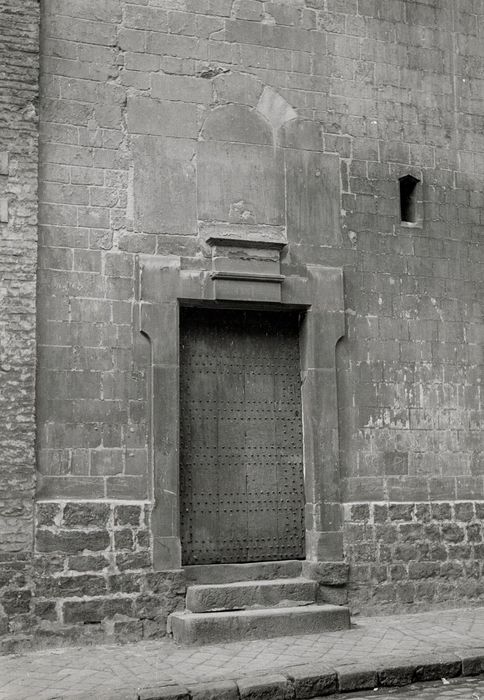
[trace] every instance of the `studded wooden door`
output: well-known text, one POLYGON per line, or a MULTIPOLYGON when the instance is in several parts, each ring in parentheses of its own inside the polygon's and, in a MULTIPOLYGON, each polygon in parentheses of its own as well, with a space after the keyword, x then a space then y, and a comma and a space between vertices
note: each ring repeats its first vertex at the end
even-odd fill
POLYGON ((180 329, 180 479, 181 533, 184 564, 201 564, 291 559, 304 557, 304 499, 298 320, 296 312, 276 312, 182 309, 180 329))

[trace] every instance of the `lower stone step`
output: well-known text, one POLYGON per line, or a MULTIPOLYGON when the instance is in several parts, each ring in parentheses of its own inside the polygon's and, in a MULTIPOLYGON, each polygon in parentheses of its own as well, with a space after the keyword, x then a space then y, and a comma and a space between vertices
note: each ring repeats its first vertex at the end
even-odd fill
POLYGON ((269 607, 293 607, 301 605, 308 605, 316 602, 317 585, 315 581, 300 577, 296 578, 237 582, 225 584, 193 585, 187 588, 186 607, 189 612, 210 612, 269 607))
POLYGON ((270 608, 207 613, 175 612, 168 617, 168 630, 179 644, 196 645, 236 641, 243 639, 260 639, 272 637, 309 634, 347 629, 351 626, 348 607, 312 604, 312 605, 284 608, 270 608))

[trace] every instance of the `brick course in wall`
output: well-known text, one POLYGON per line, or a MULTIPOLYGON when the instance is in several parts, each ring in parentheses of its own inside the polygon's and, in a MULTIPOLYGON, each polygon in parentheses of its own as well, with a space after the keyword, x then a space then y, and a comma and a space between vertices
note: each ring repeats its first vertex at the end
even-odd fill
POLYGON ((37 0, 0 0, 0 636, 9 631, 9 620, 22 614, 30 606, 31 592, 28 584, 31 574, 35 469, 35 422, 34 418, 35 354, 35 301, 37 252, 38 88, 39 40, 39 6, 37 0))
MULTIPOLYGON (((37 546, 52 547, 40 559, 60 563, 54 578, 92 576, 105 592, 98 599, 117 599, 108 581, 116 550, 114 520, 99 532, 110 562, 104 574, 95 573, 106 555, 62 552, 63 545, 75 547, 79 528, 69 525, 69 500, 108 502, 111 519, 116 498, 144 504, 152 498, 149 399, 150 344, 137 332, 137 254, 180 256, 182 270, 206 267, 209 253, 200 239, 213 211, 229 210, 224 226, 254 215, 243 203, 219 201, 207 182, 196 187, 203 148, 207 115, 229 104, 252 115, 256 105, 276 133, 274 103, 287 118, 299 116, 305 152, 325 153, 323 179, 330 182, 315 207, 319 176, 309 155, 294 161, 294 173, 304 166, 304 185, 294 198, 306 203, 302 216, 287 219, 290 243, 282 258, 281 272, 290 277, 310 263, 344 268, 346 332, 337 349, 340 463, 345 509, 345 550, 350 566, 350 604, 366 612, 411 609, 481 600, 480 589, 465 586, 466 571, 474 572, 480 550, 470 540, 479 521, 463 519, 459 503, 481 503, 484 486, 481 383, 483 378, 482 255, 484 155, 482 57, 484 0, 457 3, 360 0, 302 0, 286 1, 232 0, 46 0, 42 3, 40 204, 38 311, 38 498, 59 504, 55 524, 38 526, 37 546), (419 179, 416 223, 400 222, 399 179, 407 174, 419 179), (426 534, 427 549, 406 561, 386 562, 385 555, 397 556, 412 531, 426 534), (447 559, 432 560, 431 550, 437 530, 447 559), (93 568, 71 575, 71 560, 93 568), (464 532, 462 543, 445 539, 453 532, 464 532), (429 587, 425 572, 432 572, 436 587, 429 587), (394 535, 395 542, 384 542, 385 531, 394 535)), ((51 595, 41 599, 51 623, 61 624, 69 600, 51 595)), ((31 530, 22 526, 17 556, 25 558, 31 530)), ((240 124, 227 140, 236 145, 246 141, 245 122, 240 124)), ((26 611, 32 584, 19 587, 19 607, 26 611)), ((282 127, 277 136, 289 152, 294 134, 282 127)), ((22 456, 27 466, 26 489, 30 496, 32 455, 22 456)), ((283 214, 276 206, 271 225, 283 214)))

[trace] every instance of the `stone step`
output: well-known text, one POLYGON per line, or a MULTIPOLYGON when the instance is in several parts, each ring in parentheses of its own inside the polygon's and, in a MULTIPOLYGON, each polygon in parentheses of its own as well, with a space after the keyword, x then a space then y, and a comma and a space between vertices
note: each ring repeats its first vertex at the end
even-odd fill
POLYGON ((287 578, 296 578, 301 575, 303 560, 287 560, 285 561, 276 561, 249 563, 194 565, 184 567, 185 576, 188 583, 211 584, 231 583, 235 582, 287 578))
POLYGON ((177 612, 171 614, 168 619, 168 628, 176 642, 188 645, 210 644, 250 639, 260 639, 281 636, 311 634, 346 629, 350 627, 349 609, 341 606, 311 604, 313 605, 281 608, 256 609, 207 613, 177 612))
POLYGON ((247 581, 224 584, 192 585, 187 588, 186 605, 187 610, 196 613, 266 607, 292 607, 311 604, 316 602, 317 585, 315 581, 299 577, 268 580, 247 581))

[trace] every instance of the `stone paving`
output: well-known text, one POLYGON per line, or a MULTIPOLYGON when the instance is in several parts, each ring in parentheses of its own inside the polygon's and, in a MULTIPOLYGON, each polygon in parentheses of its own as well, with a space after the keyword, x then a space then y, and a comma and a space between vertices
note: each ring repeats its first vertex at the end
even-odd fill
MULTIPOLYGON (((182 648, 169 639, 116 646, 72 647, 25 653, 0 658, 0 700, 49 700, 74 697, 82 692, 99 700, 115 689, 131 689, 174 683, 185 685, 202 681, 240 678, 244 676, 280 671, 290 666, 316 663, 335 666, 359 662, 378 663, 395 657, 416 658, 429 653, 470 649, 484 654, 484 608, 442 611, 403 616, 391 616, 353 619, 354 624, 351 630, 328 633, 182 648)), ((384 698, 380 690, 374 697, 384 698)))
POLYGON ((351 700, 484 700, 484 680, 480 677, 478 678, 465 678, 453 679, 444 683, 440 682, 414 685, 407 688, 403 688, 395 689, 390 691, 382 689, 365 693, 355 693, 350 696, 351 700))

